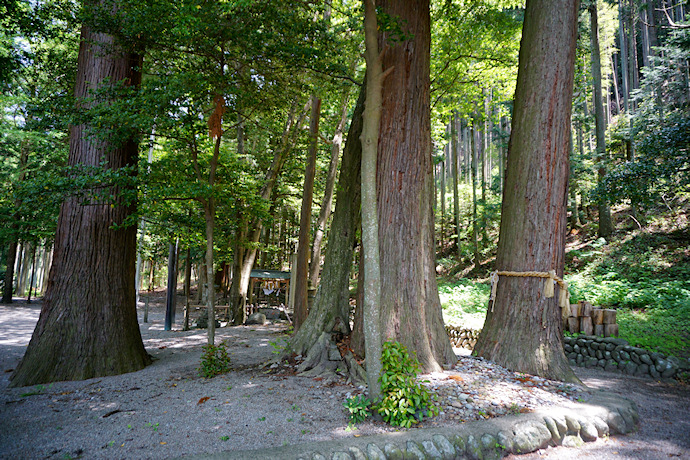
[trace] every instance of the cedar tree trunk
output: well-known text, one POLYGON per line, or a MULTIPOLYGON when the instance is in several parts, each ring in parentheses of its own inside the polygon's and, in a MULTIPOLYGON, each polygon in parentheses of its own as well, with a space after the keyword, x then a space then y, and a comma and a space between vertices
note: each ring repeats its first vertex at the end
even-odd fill
POLYGON ((380 255, 381 259, 381 329, 383 340, 391 338, 400 342, 416 353, 424 371, 439 370, 443 364, 456 362, 456 358, 444 327, 435 271, 434 220, 432 207, 434 190, 430 127, 430 13, 428 0, 414 0, 403 2, 391 0, 382 0, 376 3, 385 13, 398 20, 406 35, 406 40, 394 43, 388 43, 389 31, 380 36, 379 48, 384 49, 382 69, 394 68, 386 78, 382 96, 382 110, 379 137, 377 183, 380 255))
MULTIPOLYGON (((23 359, 12 376, 11 386, 23 386, 62 380, 76 380, 137 371, 151 362, 144 348, 136 316, 135 290, 136 226, 118 227, 134 210, 134 206, 123 204, 119 189, 112 188, 116 199, 114 205, 99 203, 84 204, 79 197, 68 197, 61 206, 57 227, 54 260, 40 317, 23 359)), ((122 82, 126 85, 137 86, 141 80, 141 56, 119 49, 113 36, 92 32, 88 26, 83 26, 80 45, 75 96, 78 100, 86 97, 106 79, 112 82, 122 82)), ((137 140, 130 138, 117 145, 89 138, 87 125, 77 125, 70 128, 69 165, 97 166, 105 159, 108 168, 117 169, 135 165, 137 160, 137 140)))
MULTIPOLYGON (((502 216, 496 265, 497 271, 554 271, 563 277, 566 225, 569 137, 573 85, 578 5, 578 0, 528 0, 521 43, 512 133, 509 147, 507 173, 502 206, 502 216)), ((501 276, 493 308, 489 309, 484 327, 474 352, 512 370, 565 381, 577 381, 563 352, 561 310, 558 305, 558 289, 555 297, 545 298, 543 294, 544 278, 501 276)))

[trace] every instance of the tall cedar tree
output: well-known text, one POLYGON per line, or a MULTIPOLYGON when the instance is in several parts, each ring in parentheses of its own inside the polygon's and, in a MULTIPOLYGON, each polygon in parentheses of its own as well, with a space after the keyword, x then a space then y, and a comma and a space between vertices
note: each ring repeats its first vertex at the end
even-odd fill
MULTIPOLYGON (((135 298, 136 226, 119 227, 134 210, 134 205, 123 203, 121 189, 113 187, 116 203, 84 203, 81 197, 68 197, 61 206, 57 228, 54 257, 42 311, 25 355, 12 376, 11 386, 22 386, 64 380, 77 380, 136 371, 150 363, 150 358, 144 348, 137 321, 135 298)), ((120 82, 126 86, 137 87, 141 81, 141 56, 121 49, 113 36, 95 32, 86 25, 82 27, 75 92, 76 100, 83 100, 102 85, 120 82)), ((131 138, 117 144, 89 137, 89 127, 83 124, 70 127, 69 165, 99 166, 103 160, 108 167, 115 170, 136 165, 138 148, 136 139, 131 138)))
POLYGON ((440 370, 443 364, 452 362, 456 359, 444 328, 435 270, 433 201, 434 191, 430 127, 430 13, 428 0, 412 0, 403 2, 392 0, 379 0, 376 5, 396 24, 387 31, 385 27, 380 28, 379 49, 383 50, 382 69, 393 69, 383 84, 381 121, 379 133, 377 183, 381 281, 381 330, 384 340, 391 338, 401 342, 414 352, 425 370, 440 370), (398 28, 402 29, 404 36, 395 33, 398 28))
MULTIPOLYGON (((569 143, 578 11, 578 0, 527 0, 520 51, 517 86, 515 95, 513 124, 509 147, 496 266, 497 270, 522 272, 555 270, 558 275, 563 277, 566 224, 567 187, 569 166, 569 143)), ((501 276, 493 308, 489 309, 484 327, 473 353, 494 361, 512 370, 565 381, 576 381, 562 349, 562 323, 558 297, 545 298, 543 294, 544 278, 501 276)))

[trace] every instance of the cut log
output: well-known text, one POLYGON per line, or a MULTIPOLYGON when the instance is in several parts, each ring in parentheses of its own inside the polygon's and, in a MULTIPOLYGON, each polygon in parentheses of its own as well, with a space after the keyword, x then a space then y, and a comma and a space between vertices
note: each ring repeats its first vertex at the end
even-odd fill
POLYGON ((604 333, 605 337, 618 337, 619 333, 619 329, 617 324, 605 324, 604 327, 604 333))
POLYGON ((595 308, 592 313, 593 323, 595 325, 602 325, 603 323, 603 309, 595 308))
POLYGON ((593 328, 592 321, 591 317, 587 316, 584 316, 579 318, 580 322, 580 332, 581 332, 587 335, 592 335, 593 333, 593 328))
POLYGON ((594 335, 601 337, 604 337, 604 325, 602 324, 595 324, 594 327, 594 335))
POLYGON ((616 310, 612 309, 604 309, 603 312, 603 323, 606 324, 615 324, 616 322, 616 310))
POLYGON ((578 304, 571 304, 570 307, 570 317, 577 317, 581 315, 579 315, 580 309, 580 305, 578 304))
POLYGON ((575 317, 569 317, 568 320, 568 330, 572 333, 576 334, 580 332, 580 325, 579 318, 575 317))
POLYGON ((581 317, 591 317, 593 308, 592 309, 592 304, 589 302, 582 301, 581 303, 580 314, 581 317))

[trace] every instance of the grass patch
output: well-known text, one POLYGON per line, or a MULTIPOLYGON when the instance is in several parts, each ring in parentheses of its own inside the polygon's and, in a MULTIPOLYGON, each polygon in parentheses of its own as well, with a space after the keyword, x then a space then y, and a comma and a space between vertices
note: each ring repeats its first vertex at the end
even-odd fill
POLYGON ((465 279, 455 281, 439 280, 439 294, 443 311, 444 322, 448 325, 459 326, 475 329, 479 329, 483 326, 491 288, 489 282, 482 282, 465 279))

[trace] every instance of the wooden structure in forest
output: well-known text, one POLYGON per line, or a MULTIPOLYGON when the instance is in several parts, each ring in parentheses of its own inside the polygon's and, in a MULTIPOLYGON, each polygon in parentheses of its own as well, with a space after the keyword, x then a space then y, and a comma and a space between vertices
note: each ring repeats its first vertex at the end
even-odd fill
POLYGON ((264 300, 269 306, 273 301, 276 305, 280 305, 280 298, 288 299, 289 295, 291 274, 292 273, 278 270, 270 270, 256 269, 251 271, 250 278, 250 287, 249 292, 248 305, 251 306, 264 300))
POLYGON ((582 333, 588 335, 594 335, 602 337, 618 337, 618 326, 616 323, 616 310, 612 309, 602 309, 593 307, 590 302, 581 301, 576 304, 570 305, 569 317, 565 320, 564 330, 573 333, 582 333))

